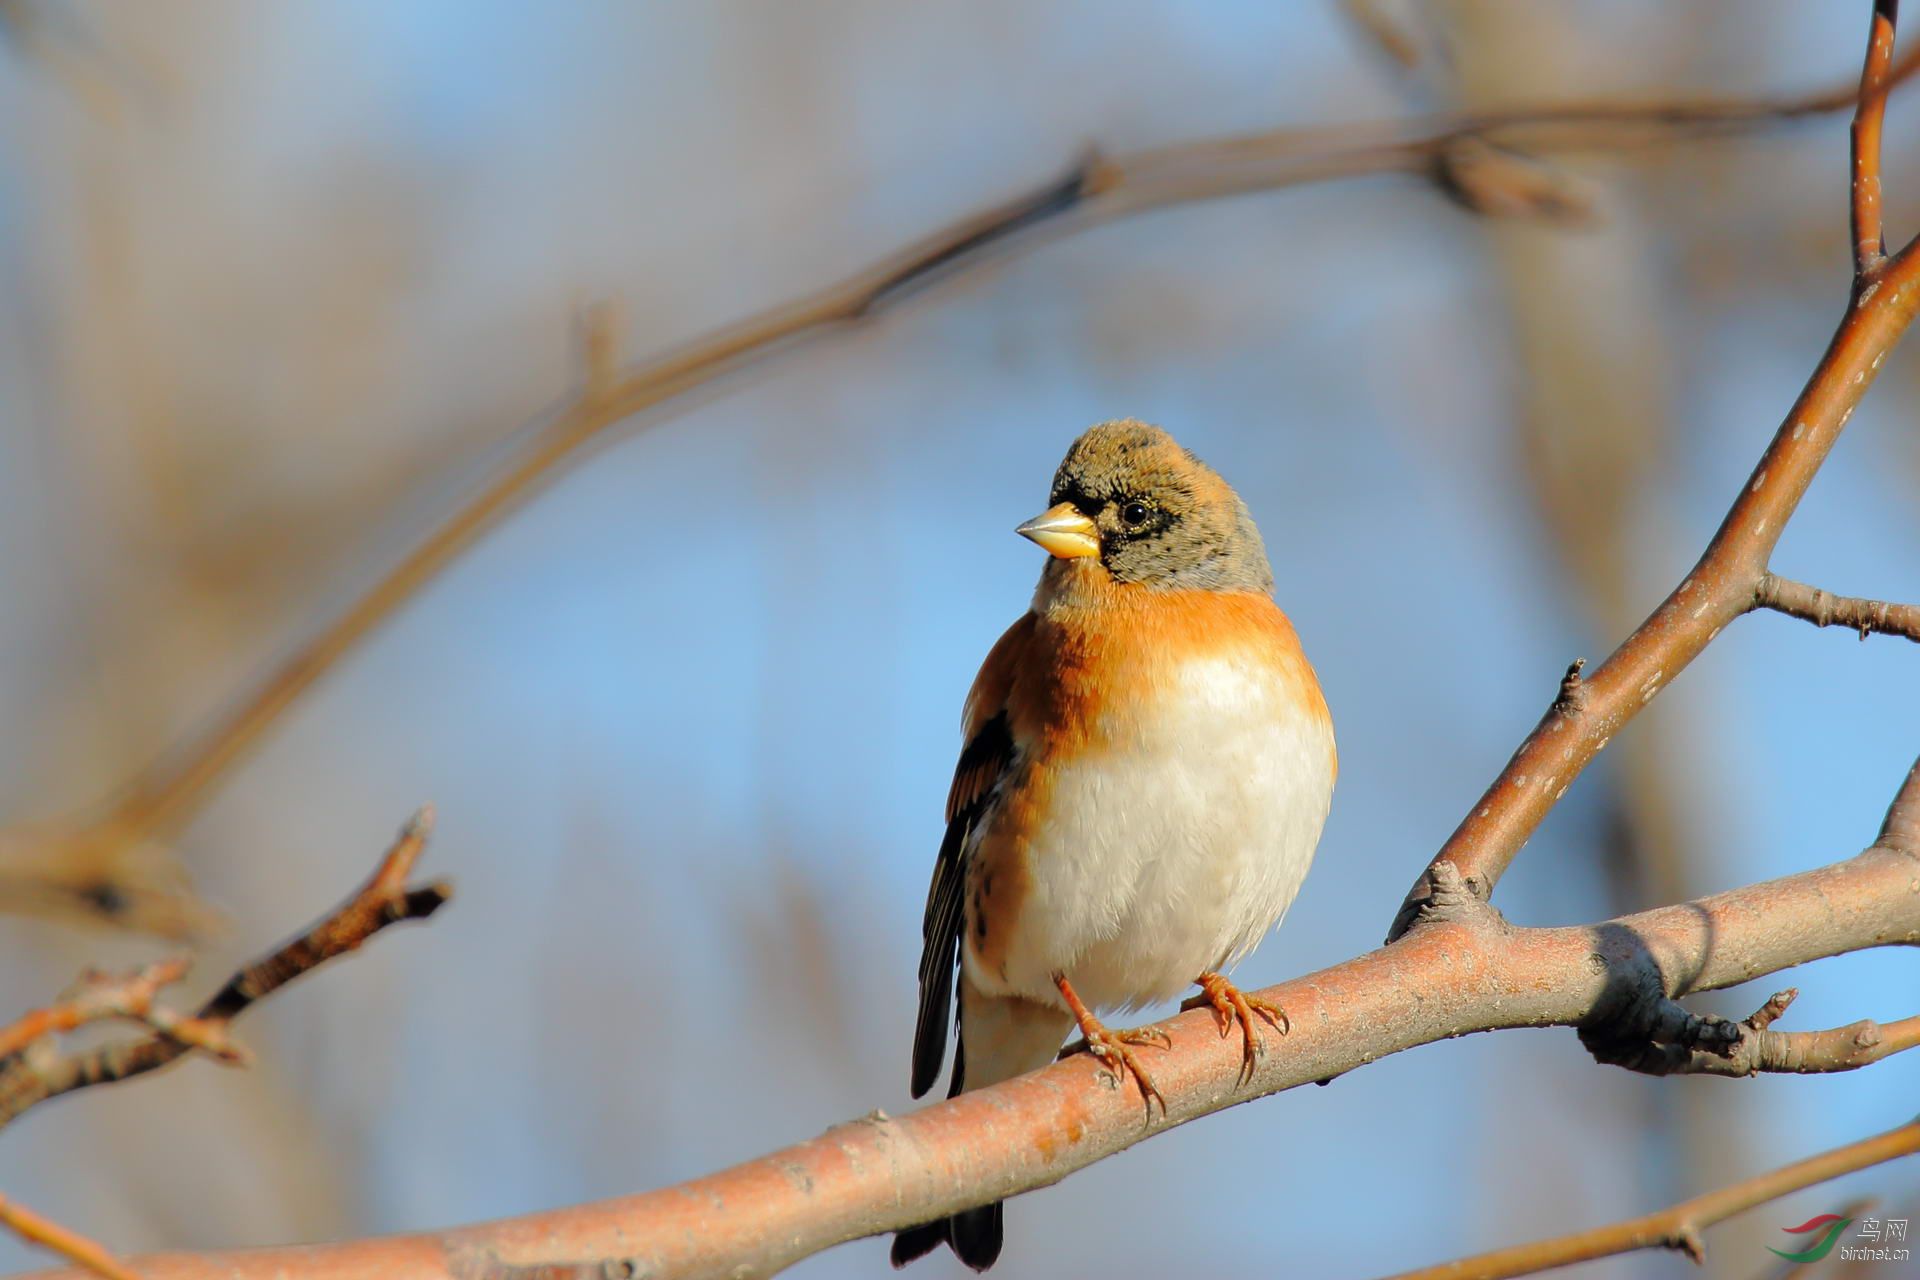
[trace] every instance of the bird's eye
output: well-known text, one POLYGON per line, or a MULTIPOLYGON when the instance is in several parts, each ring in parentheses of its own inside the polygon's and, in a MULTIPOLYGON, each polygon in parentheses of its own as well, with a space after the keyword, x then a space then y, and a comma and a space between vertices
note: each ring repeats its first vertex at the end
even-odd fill
POLYGON ((1120 513, 1122 521, 1130 527, 1137 527, 1146 523, 1151 513, 1149 507, 1141 501, 1133 500, 1124 504, 1120 513))

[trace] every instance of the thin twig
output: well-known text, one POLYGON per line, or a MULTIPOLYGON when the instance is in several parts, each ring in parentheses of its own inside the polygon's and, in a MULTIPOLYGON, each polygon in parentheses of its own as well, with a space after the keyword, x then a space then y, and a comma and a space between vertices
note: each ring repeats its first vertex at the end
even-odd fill
POLYGON ((1703 1074, 1740 1078, 1765 1073, 1811 1074, 1850 1071, 1920 1045, 1920 1016, 1885 1024, 1868 1019, 1825 1031, 1780 1032, 1769 1029, 1798 996, 1792 988, 1776 993, 1751 1016, 1739 1022, 1689 1013, 1675 1001, 1655 995, 1652 1015, 1637 1024, 1623 1025, 1614 1017, 1581 1027, 1580 1038, 1599 1062, 1650 1075, 1703 1074))
POLYGON ((1857 631, 1863 640, 1872 633, 1900 636, 1920 643, 1920 606, 1836 595, 1819 588, 1769 573, 1763 573, 1755 595, 1754 607, 1769 609, 1810 622, 1819 627, 1838 625, 1857 631))
POLYGON ((50 1057, 28 1052, 0 1058, 0 1127, 35 1104, 74 1090, 124 1080, 166 1066, 194 1048, 231 1047, 226 1037, 231 1022, 256 1002, 330 960, 351 952, 389 925, 428 918, 451 897, 451 887, 444 880, 409 888, 407 881, 431 831, 432 809, 424 807, 408 822, 369 879, 339 908, 267 955, 240 970, 189 1019, 171 1019, 152 1037, 112 1043, 81 1054, 50 1057))
POLYGON ((138 1274, 119 1261, 102 1245, 5 1197, 0 1195, 0 1225, 9 1228, 24 1240, 58 1254, 87 1271, 110 1280, 142 1280, 138 1274))
POLYGON ((1868 47, 1859 88, 1859 106, 1851 131, 1851 195, 1850 206, 1856 278, 1864 282, 1876 275, 1885 257, 1882 198, 1882 134, 1897 19, 1897 0, 1875 0, 1868 47))
MULTIPOLYGON (((184 978, 191 961, 187 956, 175 956, 117 978, 89 971, 73 989, 53 1005, 26 1013, 6 1027, 0 1027, 0 1062, 26 1049, 37 1040, 99 1021, 117 1018, 143 1021, 160 1029, 163 1025, 177 1029, 183 1020, 154 1007, 159 990, 184 978)), ((224 1047, 228 1056, 237 1052, 229 1045, 224 1047)))
MULTIPOLYGON (((340 615, 307 641, 203 735, 159 760, 128 784, 108 818, 74 840, 136 841, 166 836, 183 828, 234 764, 306 689, 478 538, 615 425, 815 335, 870 317, 933 279, 949 276, 1017 243, 1032 244, 1036 228, 1062 233, 1156 208, 1314 182, 1386 173, 1414 174, 1445 187, 1470 172, 1475 208, 1555 215, 1578 204, 1517 152, 1624 150, 1664 140, 1715 135, 1842 109, 1856 97, 1850 85, 1812 93, 1738 100, 1637 103, 1597 102, 1431 118, 1388 125, 1287 130, 1183 144, 1114 157, 1088 156, 1063 178, 958 221, 841 282, 610 377, 606 345, 590 346, 580 394, 486 484, 340 615), (1467 165, 1462 159, 1512 155, 1510 163, 1467 165)), ((1920 56, 1909 55, 1888 73, 1894 83, 1920 69, 1920 56)), ((32 895, 8 893, 0 876, 0 908, 32 902, 32 895)), ((109 894, 98 914, 114 920, 109 894)))
POLYGON ((1683 1252, 1698 1264, 1706 1258, 1702 1230, 1757 1206, 1856 1171, 1920 1152, 1920 1121, 1913 1121, 1875 1136, 1843 1146, 1646 1215, 1588 1231, 1486 1253, 1437 1266, 1400 1273, 1389 1280, 1492 1280, 1534 1274, 1570 1264, 1652 1248, 1665 1248, 1683 1252))

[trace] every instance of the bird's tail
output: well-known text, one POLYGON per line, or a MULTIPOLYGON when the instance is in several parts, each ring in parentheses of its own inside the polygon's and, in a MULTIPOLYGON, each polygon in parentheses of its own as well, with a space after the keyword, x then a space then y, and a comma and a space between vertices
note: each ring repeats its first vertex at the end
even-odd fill
POLYGON ((998 1259, 1003 1240, 1002 1201, 896 1233, 890 1255, 893 1267, 899 1268, 931 1252, 943 1244, 948 1245, 962 1262, 976 1271, 985 1271, 998 1259))
MULTIPOLYGON (((962 972, 959 979, 959 1035, 949 1096, 992 1085, 1052 1062, 1073 1023, 1071 1014, 1059 1008, 1017 998, 988 996, 978 991, 962 972)), ((985 1271, 997 1260, 1003 1241, 1002 1202, 996 1202, 897 1233, 890 1254, 893 1266, 899 1268, 946 1243, 961 1261, 976 1271, 985 1271)))

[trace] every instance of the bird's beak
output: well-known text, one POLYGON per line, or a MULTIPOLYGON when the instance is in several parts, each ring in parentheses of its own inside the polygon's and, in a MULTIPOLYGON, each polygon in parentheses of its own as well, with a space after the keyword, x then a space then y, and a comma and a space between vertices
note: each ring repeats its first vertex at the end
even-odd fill
POLYGON ((1015 532, 1028 538, 1057 558, 1072 558, 1096 556, 1100 550, 1097 526, 1071 503, 1061 503, 1018 527, 1015 532))

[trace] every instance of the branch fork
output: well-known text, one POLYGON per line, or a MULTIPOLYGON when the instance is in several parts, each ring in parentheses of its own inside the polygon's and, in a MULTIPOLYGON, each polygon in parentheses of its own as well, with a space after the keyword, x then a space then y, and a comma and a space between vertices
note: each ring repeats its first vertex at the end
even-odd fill
POLYGON ((0 1128, 37 1103, 75 1090, 127 1079, 165 1066, 195 1050, 235 1064, 245 1060, 245 1053, 230 1037, 231 1022, 254 1003, 332 959, 355 950, 390 925, 428 918, 451 898, 451 886, 442 881, 413 886, 407 882, 431 832, 432 808, 420 810, 405 826, 369 878, 351 898, 306 931, 238 972, 190 1018, 158 1006, 156 992, 186 975, 185 960, 166 960, 119 979, 90 976, 63 1002, 28 1015, 0 1031, 0 1128), (129 1018, 145 1023, 154 1033, 144 1039, 116 1042, 74 1055, 60 1055, 49 1042, 50 1034, 107 1017, 129 1018))

